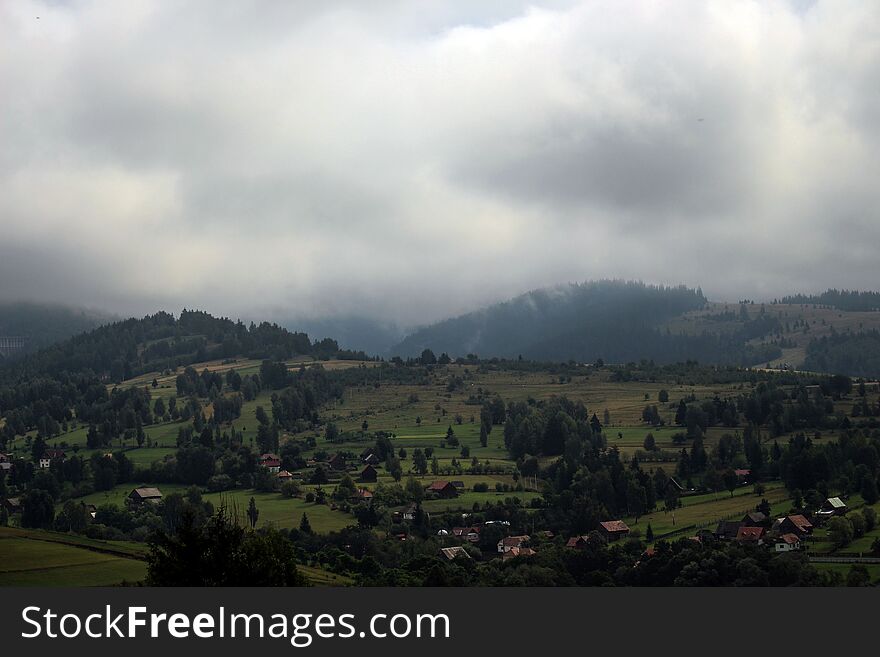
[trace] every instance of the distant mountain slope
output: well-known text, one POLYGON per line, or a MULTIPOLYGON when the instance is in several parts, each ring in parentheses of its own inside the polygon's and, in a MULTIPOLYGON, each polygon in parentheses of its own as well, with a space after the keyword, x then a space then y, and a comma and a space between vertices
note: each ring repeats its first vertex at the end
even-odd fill
POLYGON ((3 365, 0 369, 0 380, 12 381, 38 377, 62 377, 71 373, 89 372, 114 382, 119 382, 147 372, 160 371, 194 363, 239 356, 254 359, 286 360, 296 355, 309 355, 318 358, 363 358, 363 354, 341 350, 333 339, 324 339, 313 343, 306 334, 291 332, 273 323, 245 324, 228 319, 215 317, 205 312, 184 309, 178 317, 163 311, 140 319, 132 318, 115 322, 75 336, 3 365))
POLYGON ((342 348, 362 351, 374 355, 383 355, 404 337, 404 332, 396 326, 375 321, 367 318, 351 316, 353 317, 332 317, 319 319, 285 320, 278 322, 290 330, 302 331, 316 338, 330 337, 336 340, 342 348))
POLYGON ((662 333, 655 328, 664 320, 704 307, 706 300, 701 291, 684 287, 651 286, 642 283, 604 280, 532 291, 505 302, 417 330, 392 349, 392 353, 413 357, 426 348, 455 355, 474 353, 484 357, 525 358, 543 360, 591 360, 598 358, 615 361, 645 358, 667 361, 690 355, 714 353, 722 347, 717 336, 675 336, 662 333))
POLYGON ((96 311, 53 305, 38 304, 25 302, 0 303, 0 336, 20 337, 25 339, 21 354, 33 352, 77 334, 93 329, 102 324, 112 320, 112 316, 96 311))

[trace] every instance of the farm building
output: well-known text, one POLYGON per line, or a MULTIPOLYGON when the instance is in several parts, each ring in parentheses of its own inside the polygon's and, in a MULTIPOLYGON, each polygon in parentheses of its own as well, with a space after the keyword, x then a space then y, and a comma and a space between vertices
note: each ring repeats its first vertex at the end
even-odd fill
POLYGON ((497 544, 497 551, 500 553, 505 553, 514 548, 518 549, 524 547, 525 544, 529 542, 530 538, 528 535, 521 535, 517 536, 513 536, 502 538, 497 544))
POLYGON ((599 532, 610 541, 615 541, 628 535, 631 529, 621 520, 612 520, 612 521, 599 522, 599 532))
POLYGON ((668 477, 664 489, 667 492, 670 488, 679 494, 685 492, 685 487, 674 477, 668 477))
POLYGON ((380 460, 374 453, 370 453, 367 457, 363 459, 363 463, 374 466, 379 464, 380 460))
POLYGON ((754 511, 746 514, 742 519, 741 524, 747 527, 769 527, 770 521, 768 517, 763 513, 758 511, 754 511))
POLYGON ((378 473, 376 469, 371 465, 367 465, 361 472, 358 477, 359 481, 364 482, 376 482, 378 477, 378 473))
POLYGON ((330 468, 334 470, 345 470, 346 466, 346 461, 344 456, 338 453, 332 456, 327 462, 330 468))
POLYGON ((427 488, 427 493, 432 493, 441 498, 447 499, 450 498, 454 498, 458 496, 458 491, 452 483, 447 481, 433 481, 427 488))
POLYGON ((161 501, 163 496, 159 489, 154 487, 141 487, 132 490, 128 496, 128 502, 138 505, 145 503, 151 503, 155 504, 161 501))
POLYGON ((2 505, 7 511, 10 515, 21 512, 22 508, 20 498, 15 497, 13 498, 7 498, 3 500, 2 505))
POLYGON ((736 521, 726 521, 722 520, 718 524, 715 531, 715 537, 721 540, 733 540, 736 538, 738 531, 741 526, 741 523, 736 521))
POLYGON ((472 558, 463 547, 457 546, 447 547, 440 549, 441 556, 445 557, 447 560, 452 561, 460 557, 470 559, 472 558))
POLYGON ((830 497, 824 501, 818 514, 826 516, 843 515, 848 511, 847 505, 838 497, 830 497))

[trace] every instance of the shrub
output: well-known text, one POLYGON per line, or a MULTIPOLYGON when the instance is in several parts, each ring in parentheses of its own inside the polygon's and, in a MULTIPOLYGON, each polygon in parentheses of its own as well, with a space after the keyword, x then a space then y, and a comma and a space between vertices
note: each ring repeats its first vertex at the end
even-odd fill
POLYGON ((288 480, 281 485, 281 494, 287 498, 291 498, 299 496, 301 490, 299 484, 293 481, 288 480))

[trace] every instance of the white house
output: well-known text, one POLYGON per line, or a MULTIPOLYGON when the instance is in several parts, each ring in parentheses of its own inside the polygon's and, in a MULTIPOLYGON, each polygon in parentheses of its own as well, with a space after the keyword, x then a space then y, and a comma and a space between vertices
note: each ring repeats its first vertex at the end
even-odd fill
POLYGON ((500 540, 497 545, 497 551, 502 554, 508 552, 514 548, 522 548, 531 538, 527 535, 516 536, 506 537, 500 540))
POLYGON ((795 551, 800 550, 801 546, 800 538, 796 535, 792 533, 781 534, 783 535, 776 539, 774 546, 777 553, 795 551))

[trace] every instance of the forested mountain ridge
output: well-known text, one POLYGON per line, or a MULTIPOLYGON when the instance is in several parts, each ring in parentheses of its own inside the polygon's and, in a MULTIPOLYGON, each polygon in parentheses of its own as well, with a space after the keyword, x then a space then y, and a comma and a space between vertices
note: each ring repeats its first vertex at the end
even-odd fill
POLYGON ((880 292, 849 290, 839 290, 831 288, 818 295, 810 295, 798 294, 784 297, 778 302, 784 304, 804 304, 829 306, 839 310, 848 311, 875 311, 880 310, 880 292))
POLYGON ((246 325, 240 321, 235 322, 227 318, 217 318, 205 312, 184 309, 178 318, 168 312, 159 312, 140 319, 132 318, 108 324, 51 346, 0 367, 0 380, 12 381, 36 377, 56 377, 67 374, 88 372, 108 381, 119 382, 150 371, 159 371, 209 360, 243 356, 248 358, 283 360, 296 355, 327 357, 366 356, 340 350, 335 340, 325 339, 312 343, 307 334, 293 332, 268 322, 246 325))
POLYGON ((645 359, 664 364, 694 360, 706 364, 805 369, 870 377, 880 376, 880 367, 872 355, 876 350, 876 331, 880 330, 880 312, 875 310, 880 293, 830 290, 818 296, 795 295, 764 304, 746 300, 733 303, 710 302, 698 288, 649 286, 642 283, 607 280, 534 291, 502 303, 418 329, 393 348, 391 354, 414 356, 426 349, 459 357, 472 353, 484 358, 523 358, 541 361, 636 362, 645 359))
POLYGON ((487 357, 525 358, 539 360, 570 360, 591 361, 599 358, 614 362, 649 359, 665 363, 690 359, 727 364, 752 364, 776 356, 776 350, 746 344, 746 337, 735 333, 700 334, 676 333, 661 327, 665 322, 689 312, 703 309, 708 302, 700 289, 646 285, 645 283, 605 280, 532 291, 505 302, 415 331, 392 350, 396 354, 411 356, 426 348, 459 356, 471 352, 487 357))

